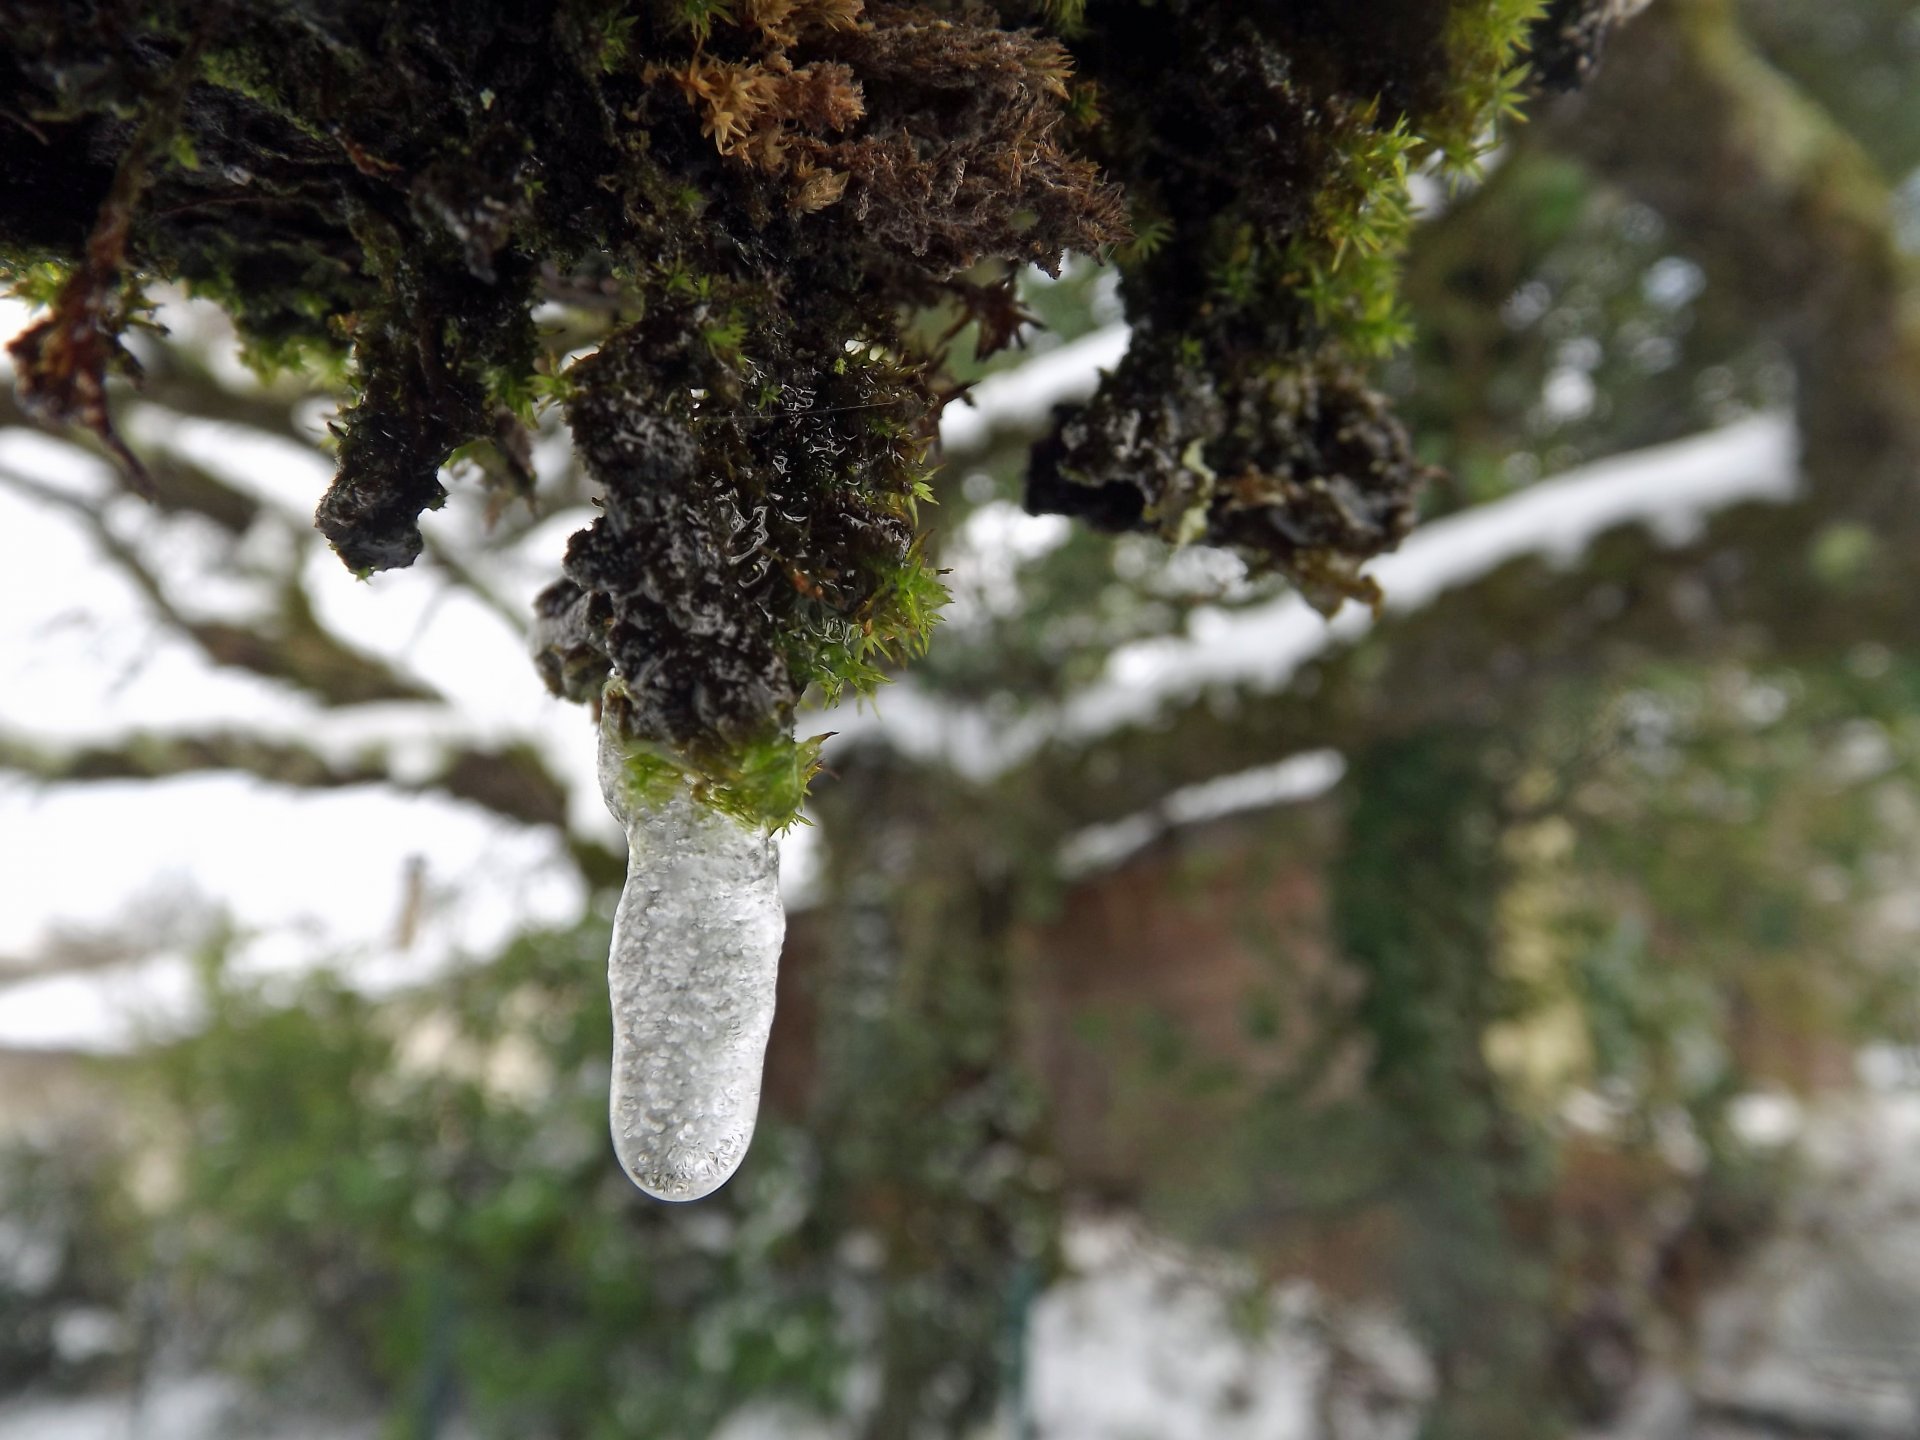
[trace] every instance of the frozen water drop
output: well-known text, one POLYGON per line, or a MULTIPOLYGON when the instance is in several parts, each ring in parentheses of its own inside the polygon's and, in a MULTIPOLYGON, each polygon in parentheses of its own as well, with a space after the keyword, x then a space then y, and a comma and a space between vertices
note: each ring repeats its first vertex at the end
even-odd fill
POLYGON ((651 1196, 670 1201, 694 1200, 713 1192, 733 1174, 747 1150, 756 1122, 784 928, 775 844, 765 832, 696 802, 683 786, 658 806, 630 804, 624 783, 621 745, 603 728, 599 769, 603 796, 629 836, 628 873, 614 922, 608 972, 614 1029, 610 1119, 615 1150, 631 1179, 651 1196))

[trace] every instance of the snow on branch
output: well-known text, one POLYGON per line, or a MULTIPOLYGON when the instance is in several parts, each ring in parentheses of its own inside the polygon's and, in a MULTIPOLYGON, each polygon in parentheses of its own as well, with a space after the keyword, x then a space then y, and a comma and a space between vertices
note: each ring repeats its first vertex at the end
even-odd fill
POLYGON ((1032 357, 1013 370, 989 376, 968 390, 965 404, 950 404, 940 418, 941 445, 950 454, 982 450, 996 431, 1032 434, 1041 429, 1057 403, 1086 400, 1094 393, 1102 373, 1117 366, 1127 351, 1131 327, 1117 322, 1032 357))
MULTIPOLYGON (((1516 560, 1535 556, 1570 566, 1603 534, 1624 527, 1645 527, 1661 543, 1675 547, 1697 536, 1710 516, 1744 503, 1787 504, 1800 492, 1797 435, 1788 417, 1762 414, 1702 435, 1590 464, 1506 498, 1423 526, 1399 550, 1369 567, 1385 594, 1385 614, 1408 615, 1516 560)), ((1193 613, 1186 633, 1119 646, 1109 657, 1101 678, 1060 705, 1038 708, 1007 721, 982 706, 955 704, 906 682, 890 687, 864 715, 840 722, 842 736, 947 764, 971 778, 988 779, 1023 763, 1052 739, 1085 744, 1190 702, 1216 686, 1271 693, 1284 687, 1303 666, 1332 648, 1359 640, 1375 623, 1367 610, 1351 604, 1327 622, 1295 593, 1237 611, 1208 606, 1193 613)))

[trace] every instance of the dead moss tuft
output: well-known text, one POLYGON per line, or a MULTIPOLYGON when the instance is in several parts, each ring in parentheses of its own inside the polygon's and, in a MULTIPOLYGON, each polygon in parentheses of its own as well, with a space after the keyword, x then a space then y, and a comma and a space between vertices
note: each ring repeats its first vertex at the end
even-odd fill
POLYGON ((1309 602, 1329 614, 1348 598, 1374 603, 1378 590, 1357 572, 1362 560, 1396 547, 1414 523, 1414 496, 1427 475, 1385 403, 1353 370, 1334 360, 1270 369, 1235 385, 1218 383, 1191 368, 1165 364, 1151 349, 1131 354, 1091 404, 1067 411, 1034 453, 1028 503, 1112 531, 1151 530, 1173 543, 1198 542, 1234 548, 1255 570, 1276 569, 1293 579, 1309 602))

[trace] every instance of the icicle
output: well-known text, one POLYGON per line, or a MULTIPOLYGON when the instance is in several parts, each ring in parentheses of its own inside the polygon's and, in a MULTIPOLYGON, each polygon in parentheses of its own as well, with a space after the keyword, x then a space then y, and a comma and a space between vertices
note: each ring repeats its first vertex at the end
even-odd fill
POLYGON ((710 1194, 730 1177, 744 1156, 755 1126, 784 928, 776 846, 767 834, 695 801, 682 786, 659 808, 630 807, 624 785, 621 746, 602 728, 599 769, 604 799, 628 833, 628 873, 615 918, 609 964, 614 1036, 610 1115, 614 1147, 629 1176, 646 1192, 663 1200, 688 1201, 710 1194))

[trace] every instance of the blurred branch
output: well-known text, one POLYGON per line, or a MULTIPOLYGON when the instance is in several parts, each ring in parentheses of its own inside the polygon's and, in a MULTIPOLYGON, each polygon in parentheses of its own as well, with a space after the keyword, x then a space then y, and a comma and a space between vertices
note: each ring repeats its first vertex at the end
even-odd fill
POLYGON ((1599 80, 1557 114, 1549 138, 1602 178, 1655 208, 1668 221, 1677 245, 1765 331, 1779 338, 1794 362, 1798 383, 1797 406, 1810 480, 1827 507, 1910 536, 1920 521, 1911 500, 1920 458, 1920 287, 1894 236, 1888 184, 1859 145, 1745 41, 1729 0, 1669 0, 1623 28, 1599 80))
POLYGON ((82 498, 9 470, 0 469, 0 483, 38 502, 64 510, 81 521, 106 556, 146 598, 163 621, 193 642, 211 662, 294 684, 330 707, 386 701, 430 701, 440 698, 432 688, 341 642, 321 628, 294 576, 287 576, 281 590, 281 608, 272 631, 217 621, 195 621, 182 614, 158 578, 131 547, 114 534, 95 505, 82 498))
POLYGON ((1872 583, 1837 584, 1819 577, 1804 555, 1826 516, 1815 503, 1781 506, 1750 505, 1718 515, 1700 540, 1672 549, 1642 529, 1624 527, 1600 538, 1577 568, 1566 569, 1544 555, 1513 561, 1409 616, 1387 619, 1359 643, 1330 652, 1301 670, 1279 694, 1241 694, 1235 704, 1193 703, 1174 716, 1121 729, 1085 749, 1058 745, 998 781, 1010 804, 1042 802, 1062 826, 1112 820, 1153 804, 1168 790, 1300 751, 1330 747, 1346 752, 1443 724, 1515 725, 1557 686, 1603 678, 1650 659, 1832 662, 1866 641, 1904 652, 1920 625, 1920 588, 1893 572, 1872 583))
MULTIPOLYGON (((423 553, 451 583, 468 592, 520 636, 528 637, 531 626, 531 612, 523 607, 514 605, 496 592, 448 546, 430 533, 423 533, 423 553)), ((533 673, 530 660, 528 672, 533 673)))
POLYGON ((1697 1401, 1693 1411, 1699 1420, 1710 1424, 1737 1427, 1738 1433, 1766 1440, 1906 1440, 1911 1433, 1905 1429, 1831 1416, 1825 1417, 1784 1411, 1776 1408, 1733 1400, 1703 1400, 1697 1401))
POLYGON ((238 425, 311 448, 314 438, 295 421, 295 409, 303 400, 335 398, 320 390, 293 394, 264 392, 252 393, 234 391, 206 372, 181 365, 163 372, 150 374, 138 383, 137 398, 193 418, 238 425))
POLYGON ((414 793, 437 792, 476 804, 521 823, 567 829, 566 790, 529 746, 517 745, 500 748, 458 747, 448 750, 430 777, 406 782, 396 779, 390 751, 377 747, 363 750, 354 762, 340 765, 303 746, 235 732, 177 735, 135 734, 111 744, 53 750, 0 731, 0 768, 48 782, 74 783, 134 779, 148 780, 212 771, 241 772, 276 784, 301 789, 334 789, 375 783, 414 793))
POLYGON ((376 745, 362 748, 352 763, 334 763, 301 745, 232 732, 193 734, 132 734, 113 743, 55 749, 0 730, 0 769, 51 784, 76 784, 120 780, 150 780, 217 771, 249 774, 276 785, 297 789, 325 790, 377 784, 415 795, 434 793, 471 803, 515 822, 559 830, 583 878, 594 887, 618 886, 625 873, 626 854, 569 831, 567 790, 532 746, 518 742, 497 747, 455 746, 445 750, 430 775, 416 780, 399 780, 392 750, 376 745))
MULTIPOLYGON (((243 534, 260 512, 262 504, 174 453, 143 454, 142 460, 156 480, 154 505, 165 513, 187 511, 205 516, 230 534, 243 534)), ((0 383, 0 429, 17 428, 44 434, 51 433, 22 410, 10 386, 0 383)), ((99 451, 87 449, 83 432, 58 432, 61 439, 92 456, 99 451)), ((217 392, 210 390, 207 399, 212 400, 217 392)))
MULTIPOLYGON (((237 425, 279 440, 291 440, 311 450, 312 440, 291 423, 288 400, 235 395, 209 376, 185 371, 156 381, 151 377, 140 385, 141 398, 176 415, 237 425)), ((188 512, 202 515, 230 534, 242 535, 265 508, 260 501, 227 483, 168 446, 146 446, 140 458, 155 479, 155 507, 166 513, 188 512)), ((451 582, 471 593, 519 634, 528 632, 529 617, 493 590, 442 541, 428 534, 427 553, 451 582)), ((21 409, 10 387, 0 386, 0 430, 11 426, 48 433, 21 409)), ((83 436, 70 433, 60 437, 84 448, 83 436)))

